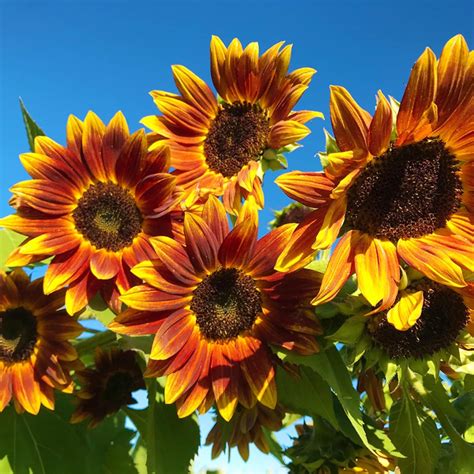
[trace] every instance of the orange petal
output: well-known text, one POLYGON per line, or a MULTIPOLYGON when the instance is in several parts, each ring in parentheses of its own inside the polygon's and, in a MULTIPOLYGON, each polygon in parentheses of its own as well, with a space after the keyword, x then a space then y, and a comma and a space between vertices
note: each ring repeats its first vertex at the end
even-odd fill
POLYGON ((345 151, 357 149, 367 150, 367 140, 368 130, 371 119, 370 114, 358 106, 358 105, 346 89, 339 86, 331 86, 330 91, 330 104, 331 122, 336 140, 341 151, 345 151))
POLYGON ((334 298, 349 278, 354 272, 354 249, 360 238, 360 233, 357 231, 349 231, 339 241, 331 257, 326 271, 323 277, 318 295, 313 299, 312 304, 317 305, 330 301, 334 298))
POLYGON ((168 312, 159 312, 139 311, 129 308, 120 313, 108 327, 113 331, 120 334, 134 335, 136 336, 154 334, 156 333, 163 323, 165 319, 170 313, 168 312))
POLYGON ((464 287, 466 284, 460 267, 452 261, 439 245, 424 242, 422 237, 417 239, 402 239, 398 241, 397 248, 398 253, 408 264, 416 269, 435 282, 449 286, 458 287, 464 287))
POLYGON ((336 240, 339 234, 341 228, 344 222, 347 203, 345 196, 330 201, 330 204, 326 211, 322 225, 312 246, 312 249, 325 249, 331 246, 336 240))
POLYGON ((135 184, 146 155, 147 153, 147 141, 145 133, 143 129, 139 129, 132 135, 128 139, 123 146, 121 150, 115 165, 115 172, 118 183, 123 185, 132 187, 135 184))
POLYGON ((39 383, 34 376, 34 370, 29 360, 27 361, 16 365, 12 371, 12 384, 14 397, 27 412, 35 415, 38 414, 41 404, 39 383))
POLYGON ((424 113, 431 105, 434 99, 436 88, 436 58, 432 50, 426 48, 413 67, 404 95, 402 99, 397 117, 397 128, 398 134, 397 145, 402 145, 410 134, 417 126, 424 113))
POLYGON ((245 267, 253 255, 257 238, 258 227, 255 220, 249 219, 237 225, 225 238, 219 250, 218 257, 224 267, 230 267, 241 268, 245 267))
POLYGON ((47 233, 54 234, 72 228, 72 224, 69 220, 61 218, 47 219, 36 219, 27 217, 23 217, 13 214, 0 219, 0 226, 7 228, 28 236, 36 236, 47 233))
POLYGON ((0 365, 0 414, 9 403, 11 399, 12 395, 12 386, 11 373, 8 369, 7 371, 1 362, 0 365))
POLYGON ((334 187, 334 182, 323 173, 319 172, 307 172, 293 171, 282 175, 275 179, 275 183, 283 190, 287 196, 309 207, 317 208, 327 203, 329 199, 329 196, 334 187))
POLYGON ((217 36, 213 35, 211 39, 210 47, 211 63, 211 74, 214 85, 218 92, 221 97, 225 98, 225 88, 226 84, 224 70, 223 66, 224 66, 227 53, 227 49, 221 39, 217 36))
POLYGON ((129 138, 129 128, 123 113, 118 111, 110 121, 106 128, 103 138, 102 147, 102 156, 105 169, 109 180, 115 182, 116 178, 115 171, 116 163, 122 149, 129 138))
POLYGON ((21 253, 25 254, 40 255, 52 255, 69 251, 79 246, 82 240, 77 231, 73 230, 74 231, 64 232, 53 234, 44 234, 36 237, 26 242, 20 249, 21 253))
POLYGON ((399 300, 387 313, 387 321, 400 331, 405 331, 411 328, 416 322, 421 315, 424 301, 423 291, 420 291, 413 293, 402 291, 399 300))
POLYGON ((203 207, 202 216, 203 219, 208 225, 215 237, 218 245, 221 245, 225 237, 229 233, 229 229, 227 215, 224 207, 217 197, 211 194, 203 207))
POLYGON ((139 181, 137 185, 136 196, 140 209, 144 215, 147 215, 157 217, 165 211, 169 211, 173 204, 173 192, 175 191, 176 183, 176 177, 166 173, 160 173, 158 174, 150 175, 139 181))
POLYGON ((381 91, 378 91, 378 102, 376 110, 368 131, 368 140, 369 150, 372 155, 377 156, 381 155, 389 146, 392 129, 392 111, 389 103, 381 91))
POLYGON ((300 122, 293 120, 281 120, 272 127, 268 139, 268 145, 270 148, 277 149, 281 148, 287 145, 295 143, 304 138, 311 133, 310 129, 300 122))
POLYGON ((99 287, 98 281, 89 273, 88 272, 72 284, 70 284, 66 292, 65 304, 67 312, 71 315, 73 315, 82 310, 95 295, 99 287))
POLYGON ((107 172, 102 159, 102 141, 105 131, 105 126, 98 116, 90 110, 84 119, 82 139, 82 148, 85 159, 92 176, 102 181, 107 182, 107 172))
POLYGON ((108 280, 112 278, 117 275, 120 270, 122 263, 120 255, 114 252, 105 250, 106 249, 100 249, 93 252, 90 262, 90 267, 91 271, 96 278, 100 280, 108 280))
MULTIPOLYGON (((189 416, 197 409, 202 410, 200 408, 208 395, 210 390, 209 385, 208 377, 203 370, 200 380, 181 398, 176 401, 178 418, 183 418, 189 416)), ((200 413, 206 412, 206 410, 200 413)))
POLYGON ((192 296, 180 296, 174 295, 160 291, 145 285, 139 285, 132 288, 120 297, 121 301, 134 309, 146 311, 161 311, 181 308, 191 301, 192 296))

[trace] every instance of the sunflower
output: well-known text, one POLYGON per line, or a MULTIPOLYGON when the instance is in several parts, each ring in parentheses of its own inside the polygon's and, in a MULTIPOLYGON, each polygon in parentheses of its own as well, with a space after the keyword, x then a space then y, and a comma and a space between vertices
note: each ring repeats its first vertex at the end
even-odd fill
POLYGON ((147 152, 147 139, 142 129, 130 136, 124 116, 119 111, 106 127, 93 112, 89 112, 84 122, 71 115, 68 121, 66 148, 43 136, 35 138, 35 153, 27 153, 20 156, 23 165, 33 179, 15 184, 11 189, 14 194, 12 201, 18 212, 0 220, 0 225, 29 236, 10 257, 7 265, 18 266, 53 256, 44 278, 44 293, 49 294, 61 288, 68 287, 66 294, 66 309, 71 314, 81 311, 98 290, 113 309, 119 310, 118 295, 138 281, 130 274, 130 268, 142 260, 151 258, 153 252, 149 240, 150 236, 163 235, 171 236, 174 222, 170 213, 180 197, 175 178, 168 173, 169 153, 166 147, 160 146, 151 152, 147 152))
POLYGON ((335 248, 314 304, 320 304, 333 299, 352 273, 356 273, 360 291, 373 307, 380 305, 378 311, 390 308, 397 297, 401 262, 408 264, 439 284, 460 288, 466 285, 464 272, 474 270, 474 225, 473 221, 474 183, 474 74, 472 56, 463 37, 459 34, 446 43, 438 62, 431 49, 426 49, 414 66, 396 117, 394 100, 391 105, 381 92, 374 117, 360 107, 343 87, 331 87, 330 107, 336 151, 325 156, 326 165, 323 173, 288 173, 276 181, 289 196, 306 205, 316 208, 301 224, 277 262, 276 268, 281 271, 290 269, 300 262, 307 262, 318 248, 328 248, 335 242, 342 227, 344 234, 335 248))
POLYGON ((228 448, 237 447, 239 454, 246 462, 249 457, 249 445, 254 443, 261 452, 268 454, 270 451, 270 446, 265 430, 272 431, 279 431, 283 426, 283 419, 285 415, 284 409, 278 404, 274 409, 270 409, 259 403, 252 408, 248 409, 239 405, 233 418, 228 424, 218 419, 209 433, 206 439, 206 445, 212 445, 212 459, 217 457, 228 448))
POLYGON ((64 305, 64 290, 49 296, 44 295, 42 290, 43 279, 31 281, 23 270, 18 269, 8 274, 0 270, 0 413, 13 400, 17 412, 25 411, 36 415, 42 405, 53 411, 55 404, 54 389, 71 392, 72 388, 69 372, 77 358, 77 353, 69 341, 83 332, 81 326, 62 309, 64 305))
POLYGON ((178 403, 178 415, 183 418, 198 408, 204 413, 215 400, 220 413, 225 420, 231 420, 239 401, 245 408, 253 408, 258 402, 273 410, 277 401, 274 362, 269 343, 304 354, 314 354, 318 349, 314 336, 320 332, 313 312, 309 307, 311 295, 319 287, 320 273, 305 269, 288 274, 273 271, 274 264, 295 225, 282 226, 257 241, 257 214, 255 206, 251 211, 248 201, 244 206, 235 227, 229 232, 228 223, 223 205, 216 197, 210 196, 203 209, 202 218, 187 212, 184 219, 185 247, 167 237, 152 238, 151 242, 158 256, 155 261, 145 261, 133 268, 132 272, 147 283, 127 291, 121 298, 130 308, 118 316, 110 326, 115 332, 133 335, 156 334, 146 374, 151 377, 166 375, 165 403, 178 403))
POLYGON ((219 95, 218 99, 205 82, 184 66, 173 66, 173 74, 180 96, 159 90, 150 93, 163 116, 145 116, 141 122, 153 131, 152 136, 159 141, 164 140, 171 145, 171 164, 175 168, 178 182, 188 188, 199 187, 204 193, 208 190, 223 196, 227 211, 237 214, 241 206, 241 201, 250 195, 254 196, 259 206, 263 208, 262 176, 267 167, 274 169, 285 167, 285 159, 282 154, 293 149, 298 141, 311 132, 304 124, 312 118, 323 117, 321 113, 310 111, 291 111, 308 86, 316 70, 306 67, 288 73, 292 46, 283 47, 283 41, 271 47, 260 58, 258 43, 250 43, 244 50, 238 39, 234 39, 227 48, 218 37, 213 36, 211 42, 211 70, 213 83, 219 95))
POLYGON ((123 351, 116 348, 104 350, 97 346, 95 357, 95 366, 77 372, 77 376, 81 384, 81 388, 76 394, 76 402, 77 406, 71 418, 71 423, 78 423, 90 417, 89 427, 94 427, 107 416, 117 412, 122 407, 135 403, 132 393, 140 389, 146 388, 141 369, 136 359, 136 351, 129 350, 123 351))

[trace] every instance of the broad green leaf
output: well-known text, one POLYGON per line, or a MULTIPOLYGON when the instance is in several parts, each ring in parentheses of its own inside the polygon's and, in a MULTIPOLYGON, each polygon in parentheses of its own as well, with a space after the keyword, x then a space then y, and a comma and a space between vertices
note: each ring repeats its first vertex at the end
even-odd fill
POLYGON ((26 108, 21 98, 19 100, 23 119, 25 126, 28 140, 31 152, 34 152, 34 141, 35 137, 39 136, 43 136, 46 134, 42 130, 31 117, 26 108))
POLYGON ((147 414, 148 414, 146 409, 135 409, 124 407, 122 409, 131 420, 139 432, 145 434, 147 427, 147 414))
POLYGON ((93 317, 98 320, 105 326, 106 326, 115 318, 115 314, 107 305, 103 299, 100 294, 96 294, 93 299, 89 302, 89 306, 88 310, 93 317))
POLYGON ((441 444, 439 433, 434 420, 425 413, 422 408, 415 404, 406 394, 401 400, 393 404, 390 413, 390 430, 391 437, 398 449, 406 457, 399 460, 399 465, 402 472, 413 474, 429 474, 433 472, 440 454, 441 444))
POLYGON ((85 460, 87 455, 86 447, 84 443, 74 430, 70 424, 55 413, 42 408, 39 414, 35 416, 27 414, 18 415, 10 405, 0 415, 0 465, 2 474, 64 474, 65 463, 67 459, 68 474, 83 474, 87 472, 85 460))
POLYGON ((4 270, 7 268, 6 263, 8 257, 14 249, 15 249, 25 240, 25 236, 19 234, 8 229, 0 229, 0 269, 4 270))
POLYGON ((333 341, 340 342, 346 344, 354 344, 359 339, 363 332, 367 321, 367 317, 363 315, 358 315, 347 319, 337 331, 326 338, 333 341))
POLYGON ((142 438, 140 437, 137 442, 133 451, 132 455, 134 460, 135 466, 139 474, 147 474, 147 468, 146 464, 147 460, 147 451, 144 445, 142 438))
POLYGON ((278 442, 277 442, 273 433, 273 432, 264 427, 263 426, 262 430, 270 449, 270 454, 271 454, 279 461, 283 464, 284 464, 284 462, 282 448, 278 442))
POLYGON ((288 372, 281 368, 277 368, 277 383, 279 399, 283 406, 293 412, 303 415, 313 416, 318 415, 324 418, 332 424, 336 428, 340 427, 333 406, 333 396, 329 386, 317 373, 310 369, 305 367, 300 367, 300 377, 292 377, 288 372))
POLYGON ((149 403, 146 435, 144 439, 147 450, 147 462, 148 474, 187 474, 192 460, 197 453, 200 443, 200 435, 199 426, 195 415, 182 419, 178 418, 175 405, 165 405, 162 393, 156 391, 156 382, 150 386, 149 397, 149 403))

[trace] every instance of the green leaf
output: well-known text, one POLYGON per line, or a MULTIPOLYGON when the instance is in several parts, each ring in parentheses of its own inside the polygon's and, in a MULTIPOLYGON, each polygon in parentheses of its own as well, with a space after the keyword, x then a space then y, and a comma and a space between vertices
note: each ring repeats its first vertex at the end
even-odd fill
POLYGON ((279 461, 283 464, 284 464, 283 453, 282 447, 280 445, 276 440, 274 435, 273 432, 264 427, 263 426, 262 430, 267 442, 270 449, 270 454, 271 454, 279 461))
POLYGON ((7 268, 6 263, 8 257, 14 249, 15 249, 24 241, 26 237, 12 231, 8 229, 0 229, 0 269, 4 270, 7 268))
POLYGON ((19 100, 23 119, 25 126, 28 140, 31 152, 34 152, 34 141, 35 137, 40 136, 45 136, 45 134, 42 130, 31 117, 28 112, 21 98, 19 100))
POLYGON ((195 415, 182 419, 178 418, 175 405, 165 405, 161 392, 156 392, 156 382, 151 384, 149 395, 149 403, 146 435, 144 439, 147 450, 147 466, 149 474, 188 474, 189 466, 191 461, 197 453, 200 443, 200 437, 199 426, 195 415))
POLYGON ((93 298, 89 303, 90 313, 105 326, 107 326, 114 319, 116 315, 107 305, 103 299, 100 294, 96 294, 93 298))
POLYGON ((441 440, 434 420, 425 413, 420 406, 414 404, 408 396, 404 396, 401 400, 393 404, 390 413, 390 430, 391 437, 397 447, 406 458, 399 460, 399 465, 402 472, 413 474, 428 474, 433 472, 441 451, 441 440))
POLYGON ((324 418, 332 424, 336 428, 340 427, 333 406, 333 396, 329 386, 317 373, 310 369, 305 367, 300 367, 300 377, 293 377, 285 370, 281 368, 277 368, 277 384, 280 403, 286 408, 293 412, 303 415, 313 416, 318 415, 324 418))
POLYGON ((327 339, 334 341, 340 342, 346 344, 355 344, 362 334, 364 330, 365 326, 367 322, 367 317, 363 315, 358 315, 347 319, 337 331, 329 336, 327 336, 327 339))
POLYGON ((0 415, 0 465, 2 474, 64 474, 64 463, 67 458, 68 473, 75 474, 82 474, 86 473, 85 459, 87 452, 84 444, 68 422, 54 413, 43 408, 38 415, 34 416, 29 414, 18 415, 10 405, 0 415))

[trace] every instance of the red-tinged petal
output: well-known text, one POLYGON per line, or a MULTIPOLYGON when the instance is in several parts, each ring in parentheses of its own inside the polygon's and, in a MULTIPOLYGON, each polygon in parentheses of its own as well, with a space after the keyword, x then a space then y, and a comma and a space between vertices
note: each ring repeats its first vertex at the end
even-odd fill
POLYGON ((116 163, 115 170, 117 182, 125 186, 132 186, 136 183, 136 179, 140 172, 141 167, 147 153, 147 142, 145 133, 143 129, 139 129, 132 135, 129 138, 122 149, 116 163))
POLYGON ((78 247, 81 243, 82 240, 79 234, 75 231, 63 232, 59 234, 46 234, 40 235, 26 242, 20 249, 21 253, 25 254, 40 255, 52 255, 60 253, 63 253, 78 247))
POLYGON ((247 272, 254 278, 262 278, 270 275, 275 272, 274 267, 278 258, 287 244, 297 225, 295 224, 288 224, 279 227, 270 232, 257 241, 254 255, 247 267, 247 272))
POLYGON ((388 101, 380 90, 378 93, 378 102, 377 107, 369 128, 368 135, 368 148, 371 154, 375 156, 381 155, 389 146, 392 129, 392 110, 388 101))
POLYGON ((420 291, 413 293, 402 291, 399 300, 387 313, 387 321, 400 331, 405 331, 411 328, 416 322, 421 315, 424 301, 423 291, 420 291))
MULTIPOLYGON (((12 251, 8 258, 6 262, 5 262, 8 267, 23 267, 34 263, 39 262, 47 258, 50 255, 25 255, 21 253, 21 246, 12 251)), ((27 239, 24 243, 28 242, 32 239, 27 239)))
POLYGON ((224 67, 225 59, 227 55, 227 48, 219 37, 213 35, 211 41, 210 47, 211 63, 211 74, 213 83, 220 96, 225 98, 226 84, 225 76, 224 71, 224 67))
POLYGON ((10 370, 6 370, 2 363, 0 363, 0 414, 9 403, 12 397, 12 385, 11 374, 10 370))
POLYGON ((245 268, 248 263, 253 256, 256 243, 258 230, 257 223, 253 220, 250 219, 237 225, 227 236, 224 240, 219 250, 219 260, 224 267, 245 268))
POLYGON ((170 238, 165 236, 161 236, 159 237, 151 238, 150 241, 158 257, 174 276, 180 281, 189 286, 192 286, 199 282, 192 264, 188 255, 181 244, 170 238))
POLYGON ((278 271, 283 272, 291 271, 295 269, 303 267, 312 261, 315 251, 312 247, 322 227, 327 208, 321 208, 310 213, 298 226, 292 235, 290 240, 278 258, 274 268, 278 271))
POLYGON ((176 353, 174 357, 170 359, 170 365, 166 368, 165 375, 173 373, 178 371, 183 368, 183 367, 195 354, 202 338, 198 327, 196 325, 193 331, 190 336, 188 341, 178 353, 176 353))
POLYGON ((176 186, 176 177, 166 173, 159 173, 161 174, 150 175, 146 177, 138 183, 137 187, 136 196, 140 208, 143 214, 148 215, 156 215, 166 208, 170 208, 173 203, 171 199, 176 186))
POLYGON ((317 71, 315 69, 308 67, 303 67, 293 71, 288 75, 288 79, 293 82, 302 84, 309 85, 314 75, 317 71))
POLYGON ((170 167, 170 148, 166 142, 162 141, 155 143, 154 150, 149 150, 146 157, 146 161, 143 167, 141 176, 144 177, 153 174, 168 172, 170 167))
POLYGON ((438 62, 437 70, 438 80, 437 90, 435 99, 439 112, 439 119, 441 123, 452 114, 462 99, 463 87, 469 79, 466 76, 469 54, 469 50, 466 42, 462 35, 459 34, 450 39, 444 47, 438 62))
POLYGON ((397 145, 402 145, 411 132, 417 127, 418 123, 425 112, 431 105, 434 99, 436 90, 436 66, 437 60, 432 50, 426 48, 413 67, 404 95, 401 102, 397 117, 397 128, 398 134, 397 145))
POLYGON ((139 311, 129 308, 117 315, 113 322, 110 323, 108 327, 113 331, 120 334, 133 335, 144 335, 155 334, 169 315, 173 313, 169 311, 157 312, 143 311, 139 311))
POLYGON ((227 216, 223 205, 216 196, 211 194, 203 207, 202 215, 202 219, 206 222, 216 239, 217 245, 221 245, 225 237, 229 232, 229 228, 227 216))
POLYGON ((146 311, 162 311, 181 308, 191 301, 192 297, 191 295, 182 297, 166 293, 144 285, 138 285, 140 286, 133 287, 120 298, 122 302, 135 309, 146 311))
POLYGON ((69 150, 77 157, 81 157, 82 153, 82 144, 83 126, 83 122, 73 115, 69 115, 67 123, 66 131, 67 145, 69 150))
POLYGON ((174 79, 178 89, 181 94, 189 103, 193 104, 196 108, 205 110, 212 119, 217 112, 217 102, 211 90, 204 81, 187 68, 183 66, 176 65, 172 67, 174 79))
POLYGON ((331 203, 327 209, 322 225, 312 246, 313 250, 320 249, 327 249, 335 242, 339 234, 341 228, 344 222, 347 204, 345 196, 343 196, 331 201, 331 203))
POLYGON ((370 114, 358 106, 358 105, 346 89, 338 86, 331 86, 330 102, 331 122, 336 140, 341 151, 345 151, 357 149, 367 150, 367 142, 368 130, 371 119, 370 114))
POLYGON ((373 307, 377 306, 382 300, 383 306, 387 307, 387 299, 389 299, 388 306, 392 306, 398 292, 398 284, 400 273, 395 244, 388 241, 382 241, 374 238, 366 234, 361 234, 359 240, 354 249, 354 255, 355 268, 359 288, 362 294, 373 307))
POLYGON ((167 375, 165 390, 165 403, 169 404, 174 402, 195 384, 198 382, 203 372, 207 373, 210 361, 211 351, 208 342, 201 339, 197 345, 195 352, 184 366, 178 371, 167 375))
POLYGON ((49 265, 44 278, 44 290, 45 294, 50 294, 61 288, 63 288, 83 274, 88 267, 92 252, 91 245, 87 242, 81 242, 79 247, 68 252, 57 255, 49 265))
POLYGON ((57 215, 62 215, 70 213, 76 207, 76 199, 80 194, 73 195, 74 191, 72 187, 66 183, 53 182, 45 179, 37 179, 20 182, 11 187, 11 191, 15 196, 20 197, 23 203, 43 213, 57 215))
POLYGON ((51 387, 45 384, 40 382, 40 393, 41 403, 42 405, 50 410, 54 410, 55 406, 55 404, 54 389, 51 387))
POLYGON ((277 178, 275 182, 287 196, 309 207, 317 208, 325 204, 329 201, 329 197, 334 187, 335 183, 323 173, 317 172, 306 172, 294 171, 282 175, 277 178))
POLYGON ((256 179, 259 168, 259 163, 255 161, 251 161, 248 165, 246 165, 242 168, 238 174, 237 179, 238 184, 247 192, 252 192, 254 180, 256 179))
POLYGON ((311 133, 310 129, 300 122, 293 120, 281 120, 272 127, 268 139, 268 144, 270 148, 277 149, 281 148, 287 145, 295 143, 304 138, 311 133))
POLYGON ((203 219, 191 213, 186 213, 184 220, 184 233, 186 241, 186 250, 194 267, 198 273, 206 272, 210 273, 217 267, 217 260, 218 244, 216 238, 209 227, 203 219))
POLYGON ((458 288, 467 286, 463 276, 461 268, 450 259, 443 249, 436 245, 424 243, 423 238, 417 239, 402 239, 398 241, 397 248, 398 253, 403 260, 432 280, 441 284, 458 288))
MULTIPOLYGON (((459 235, 469 241, 474 245, 474 217, 471 213, 464 211, 459 211, 452 215, 450 219, 446 224, 447 229, 449 229, 454 235, 459 235)), ((2 220, 0 220, 0 225, 2 225, 2 220)))
MULTIPOLYGON (((123 249, 123 260, 130 268, 142 261, 156 258, 156 254, 152 246, 149 238, 141 232, 133 241, 132 245, 123 249)), ((158 224, 160 220, 145 219, 142 224, 144 230, 149 231, 150 221, 158 224)))
MULTIPOLYGON (((38 325, 38 333, 43 336, 65 341, 73 338, 79 335, 83 332, 83 326, 67 315, 58 316, 54 318, 41 318, 41 319, 38 325)), ((48 314, 43 309, 42 314, 48 314)))
POLYGON ((233 361, 228 359, 224 349, 225 345, 219 345, 217 344, 213 346, 210 372, 212 383, 212 387, 218 409, 220 414, 226 421, 230 421, 236 410, 238 401, 236 390, 232 390, 231 386, 236 382, 232 380, 233 371, 232 368, 233 361))
POLYGON ((55 234, 55 233, 64 231, 73 228, 73 224, 69 220, 61 218, 49 219, 39 219, 24 217, 14 214, 13 214, 0 219, 0 226, 7 228, 28 236, 36 236, 47 233, 55 234))
POLYGON ((241 365, 242 372, 248 384, 259 402, 271 409, 275 408, 277 400, 277 395, 275 379, 275 372, 271 360, 268 348, 263 345, 261 341, 251 338, 245 338, 240 344, 243 357, 241 365))
POLYGON ((359 231, 348 231, 341 239, 338 243, 331 257, 326 271, 323 277, 319 293, 312 302, 313 305, 317 305, 322 304, 333 299, 348 279, 354 272, 354 249, 360 237, 359 231))
POLYGON ((123 113, 119 111, 116 113, 107 126, 104 135, 102 145, 102 156, 105 169, 109 180, 115 182, 116 178, 115 171, 117 161, 122 149, 129 138, 129 128, 123 113))
POLYGON ((33 368, 29 360, 20 364, 16 365, 12 371, 12 382, 13 392, 16 399, 27 412, 35 415, 38 414, 41 404, 39 382, 35 380, 33 368))
POLYGON ((145 282, 157 289, 168 293, 177 294, 188 294, 192 292, 196 285, 191 286, 185 285, 177 280, 173 276, 160 260, 150 261, 151 260, 146 260, 132 268, 132 273, 145 282))
POLYGON ((306 123, 311 120, 316 118, 320 118, 324 119, 324 115, 320 112, 307 110, 299 110, 301 111, 296 111, 291 113, 288 117, 291 120, 296 121, 302 123, 306 123))
POLYGON ((96 278, 100 280, 109 280, 117 275, 121 267, 122 263, 120 255, 114 252, 105 250, 106 249, 100 249, 93 252, 90 261, 90 267, 91 271, 96 278))
POLYGON ((82 148, 85 160, 92 176, 101 181, 105 182, 108 180, 106 167, 104 166, 102 154, 102 142, 105 131, 105 126, 98 116, 94 113, 90 111, 86 116, 83 126, 82 143, 82 148))
MULTIPOLYGON (((196 409, 200 408, 205 401, 210 389, 209 384, 208 376, 204 374, 204 370, 200 380, 181 398, 176 401, 177 413, 179 418, 183 418, 188 416, 192 414, 196 409)), ((209 410, 205 410, 206 412, 209 410)))
POLYGON ((151 353, 150 358, 154 360, 165 360, 175 355, 188 341, 193 331, 195 324, 194 318, 189 310, 185 309, 180 309, 169 316, 161 326, 155 336, 151 353))
POLYGON ((65 304, 67 312, 71 315, 73 315, 82 310, 95 295, 99 287, 99 283, 92 274, 87 273, 71 284, 70 284, 66 292, 65 304))

